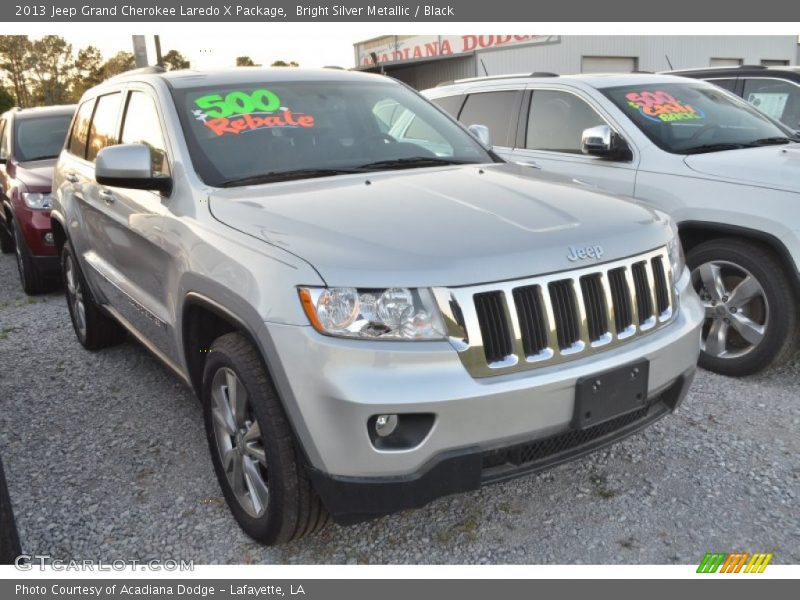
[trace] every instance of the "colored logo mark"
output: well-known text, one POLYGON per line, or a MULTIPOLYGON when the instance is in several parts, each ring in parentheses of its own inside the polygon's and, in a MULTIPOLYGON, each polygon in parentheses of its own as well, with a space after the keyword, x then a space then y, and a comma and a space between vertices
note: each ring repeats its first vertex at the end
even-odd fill
POLYGON ((763 573, 769 563, 773 557, 773 553, 706 553, 697 569, 696 573, 763 573))

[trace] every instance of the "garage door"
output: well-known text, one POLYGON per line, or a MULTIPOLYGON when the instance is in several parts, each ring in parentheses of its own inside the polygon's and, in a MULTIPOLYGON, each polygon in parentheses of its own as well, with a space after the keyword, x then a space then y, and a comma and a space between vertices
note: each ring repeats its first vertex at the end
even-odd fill
POLYGON ((615 57, 586 56, 582 57, 581 73, 605 73, 620 72, 625 73, 632 72, 637 70, 637 59, 634 57, 615 57))

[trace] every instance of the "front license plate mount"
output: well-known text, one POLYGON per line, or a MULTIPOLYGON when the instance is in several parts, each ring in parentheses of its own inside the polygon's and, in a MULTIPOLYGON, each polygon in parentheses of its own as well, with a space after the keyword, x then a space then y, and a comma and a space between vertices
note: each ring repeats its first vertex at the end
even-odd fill
POLYGON ((649 374, 649 361, 643 360, 602 373, 580 378, 576 385, 574 410, 572 424, 575 429, 584 429, 644 407, 647 401, 649 374))

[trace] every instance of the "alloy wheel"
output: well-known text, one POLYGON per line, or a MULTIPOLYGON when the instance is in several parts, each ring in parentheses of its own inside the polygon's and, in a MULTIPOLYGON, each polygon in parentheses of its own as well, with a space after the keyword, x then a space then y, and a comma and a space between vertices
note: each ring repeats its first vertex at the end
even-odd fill
POLYGON ((254 415, 246 389, 234 371, 226 366, 217 370, 212 380, 211 399, 213 424, 217 448, 222 466, 234 495, 241 506, 251 517, 260 518, 266 511, 269 499, 268 477, 266 455, 259 424, 254 415))
POLYGON ((719 260, 702 263, 692 271, 693 284, 705 306, 705 317, 701 345, 702 350, 710 356, 725 359, 739 358, 749 353, 764 339, 769 322, 770 314, 769 305, 764 289, 757 279, 746 269, 732 262, 719 260))
POLYGON ((74 318, 75 326, 81 338, 85 340, 87 331, 86 310, 83 291, 80 280, 76 271, 71 255, 66 255, 64 266, 67 296, 69 304, 74 318))

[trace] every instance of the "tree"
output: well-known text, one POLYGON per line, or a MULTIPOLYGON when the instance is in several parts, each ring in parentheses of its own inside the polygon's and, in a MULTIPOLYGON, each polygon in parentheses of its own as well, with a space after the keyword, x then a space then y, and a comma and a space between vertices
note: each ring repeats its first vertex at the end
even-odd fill
POLYGON ((282 60, 278 60, 274 62, 269 66, 276 67, 299 67, 299 63, 295 61, 291 61, 288 63, 282 60))
POLYGON ((189 69, 191 63, 179 52, 175 50, 170 50, 163 56, 162 61, 168 70, 189 69))
POLYGON ((17 104, 23 107, 29 106, 31 101, 28 89, 28 76, 27 65, 31 48, 31 42, 27 36, 3 35, 0 39, 0 68, 4 71, 10 82, 17 104))
POLYGON ((134 55, 130 52, 120 51, 109 59, 103 64, 102 69, 104 79, 111 77, 135 68, 135 62, 134 55))
POLYGON ((33 76, 34 84, 34 98, 37 103, 47 105, 68 103, 71 99, 70 90, 70 84, 73 80, 75 68, 72 46, 62 36, 52 35, 47 35, 32 42, 31 50, 25 61, 26 66, 33 76))
POLYGON ((102 82, 106 77, 101 53, 95 46, 89 46, 78 51, 76 62, 76 72, 72 82, 71 91, 73 101, 78 101, 84 92, 90 88, 102 82))
POLYGON ((247 56, 240 56, 236 58, 236 67, 243 67, 262 66, 255 63, 254 62, 251 57, 247 56))
POLYGON ((15 106, 15 100, 12 94, 4 87, 0 87, 0 113, 4 112, 15 106))

